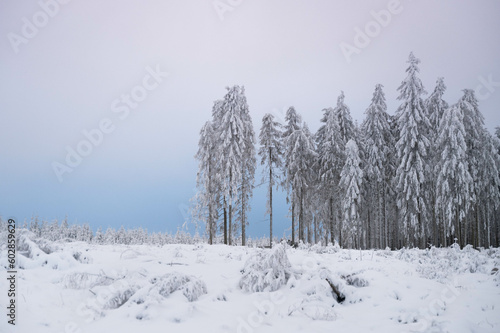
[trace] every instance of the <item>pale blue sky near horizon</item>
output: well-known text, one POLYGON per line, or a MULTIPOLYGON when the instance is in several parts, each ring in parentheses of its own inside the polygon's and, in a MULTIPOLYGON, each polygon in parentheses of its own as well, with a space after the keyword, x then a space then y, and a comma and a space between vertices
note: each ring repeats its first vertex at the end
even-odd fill
MULTIPOLYGON (((376 83, 384 84, 389 113, 393 115, 399 104, 397 89, 404 77, 410 50, 421 60, 420 76, 428 93, 432 92, 437 78, 443 76, 448 89, 444 97, 451 104, 457 101, 465 88, 478 89, 486 126, 491 131, 500 124, 500 2, 492 0, 479 1, 400 1, 391 17, 379 17, 383 24, 377 23, 373 13, 387 12, 396 2, 392 1, 261 0, 245 1, 212 0, 174 1, 71 1, 61 5, 56 0, 26 1, 0 0, 0 217, 14 216, 21 222, 35 215, 48 220, 68 218, 69 222, 89 223, 95 231, 98 227, 131 228, 140 226, 149 230, 175 232, 183 222, 190 198, 194 195, 197 166, 195 158, 200 127, 210 118, 213 101, 224 97, 226 85, 244 84, 256 135, 264 114, 272 113, 280 120, 292 104, 314 132, 319 126, 323 108, 334 106, 342 89, 354 119, 362 122, 376 83), (61 183, 53 170, 53 162, 64 164, 68 147, 75 150, 86 137, 82 132, 98 128, 107 118, 113 127, 71 173, 63 173, 61 183), (358 27, 370 35, 348 61, 340 46, 349 44, 354 46, 358 27), (142 101, 130 107, 121 97, 132 92, 142 101), (214 2, 231 9, 221 14, 215 9, 214 2), (155 81, 151 71, 169 72, 155 81), (43 7, 52 15, 44 14, 43 7)), ((249 236, 258 237, 268 234, 268 218, 265 214, 265 187, 255 189, 250 217, 249 236)), ((274 235, 280 237, 290 229, 284 193, 276 193, 274 235)), ((260 184, 260 167, 256 176, 256 184, 260 184)))

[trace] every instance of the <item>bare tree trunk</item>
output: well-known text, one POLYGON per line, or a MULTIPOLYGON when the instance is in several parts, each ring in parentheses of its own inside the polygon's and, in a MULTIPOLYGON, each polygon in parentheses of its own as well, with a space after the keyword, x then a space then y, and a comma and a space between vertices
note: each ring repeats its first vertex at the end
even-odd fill
POLYGON ((300 208, 299 215, 299 242, 301 239, 304 243, 304 239, 303 228, 304 228, 303 223, 303 198, 302 189, 301 191, 299 201, 300 206, 298 207, 300 208))
MULTIPOLYGON (((367 225, 368 237, 371 238, 371 223, 372 225, 370 210, 369 208, 367 214, 367 225)), ((359 229, 358 232, 360 231, 359 229)))
MULTIPOLYGON (((269 174, 269 195, 270 221, 270 247, 272 247, 273 231, 272 233, 273 225, 273 219, 272 200, 272 167, 270 167, 269 174)), ((271 148, 268 150, 270 151, 269 158, 270 160, 271 156, 271 148)))
MULTIPOLYGON (((231 185, 230 184, 229 201, 228 223, 228 245, 232 245, 232 241, 231 237, 232 231, 232 200, 233 198, 231 185)), ((229 179, 229 184, 233 183, 232 182, 232 171, 230 168, 229 179)))
POLYGON ((312 243, 313 227, 312 223, 313 221, 311 220, 309 215, 308 214, 307 221, 307 241, 310 245, 312 243))
POLYGON ((320 241, 319 236, 319 220, 317 215, 314 215, 313 219, 314 229, 314 243, 316 244, 320 241))
POLYGON ((342 223, 342 218, 340 218, 339 221, 338 225, 339 229, 338 236, 339 234, 339 245, 341 248, 343 244, 342 237, 342 229, 343 225, 342 227, 343 221, 342 223))
POLYGON ((232 205, 230 202, 228 212, 228 245, 232 245, 231 235, 232 225, 232 205))
POLYGON ((447 247, 447 222, 444 218, 443 220, 443 243, 444 247, 447 247))
POLYGON ((477 204, 475 206, 475 222, 477 233, 476 238, 477 236, 477 247, 481 246, 480 233, 480 228, 479 215, 479 211, 478 213, 479 208, 477 204))
POLYGON ((212 202, 212 198, 214 194, 210 191, 212 190, 211 183, 211 176, 210 178, 211 172, 211 165, 209 162, 208 169, 208 176, 209 174, 208 181, 208 191, 210 199, 209 198, 208 209, 208 224, 209 240, 209 244, 212 245, 213 241, 212 237, 213 233, 213 221, 212 202))
POLYGON ((377 201, 378 206, 377 217, 377 237, 378 239, 376 240, 375 247, 380 248, 384 248, 384 241, 383 228, 384 222, 383 217, 384 219, 384 214, 383 209, 384 211, 383 202, 384 202, 383 183, 377 183, 377 196, 378 194, 377 201))
POLYGON ((210 201, 209 206, 209 216, 208 220, 209 226, 209 244, 212 245, 213 243, 213 215, 212 208, 212 204, 210 201))
POLYGON ((384 243, 383 248, 385 248, 389 246, 388 238, 388 234, 389 230, 388 231, 387 212, 387 202, 386 193, 385 184, 383 184, 383 197, 382 195, 383 201, 383 213, 384 231, 385 235, 384 236, 385 240, 384 243))
MULTIPOLYGON (((468 244, 469 237, 468 236, 469 223, 467 223, 467 220, 462 221, 461 219, 462 225, 463 223, 464 233, 463 235, 464 239, 462 243, 464 247, 465 246, 468 244)), ((457 213, 458 215, 461 208, 460 204, 457 213)), ((472 241, 471 242, 472 244, 472 241)))
POLYGON ((428 244, 427 235, 427 224, 425 223, 423 223, 423 231, 422 235, 423 239, 423 246, 424 250, 426 248, 428 244))
POLYGON ((434 246, 438 246, 438 242, 437 238, 438 234, 437 229, 437 219, 436 210, 435 201, 433 201, 432 210, 433 210, 432 215, 433 215, 432 228, 432 241, 434 246))
POLYGON ((223 211, 224 209, 224 244, 228 245, 227 231, 228 227, 227 229, 227 203, 225 195, 224 198, 224 206, 223 211))
POLYGON ((333 197, 330 197, 330 234, 332 246, 335 242, 334 237, 334 214, 333 201, 333 197))
POLYGON ((244 190, 242 187, 242 194, 241 213, 241 219, 242 237, 242 246, 245 246, 246 244, 246 214, 244 202, 245 199, 244 190))
POLYGON ((292 244, 296 243, 295 242, 295 220, 294 222, 295 216, 295 203, 293 197, 293 193, 292 195, 292 244))
MULTIPOLYGON (((487 246, 490 247, 491 245, 491 224, 489 216, 487 218, 487 246)), ((487 206, 488 215, 490 212, 490 205, 488 201, 487 206)))

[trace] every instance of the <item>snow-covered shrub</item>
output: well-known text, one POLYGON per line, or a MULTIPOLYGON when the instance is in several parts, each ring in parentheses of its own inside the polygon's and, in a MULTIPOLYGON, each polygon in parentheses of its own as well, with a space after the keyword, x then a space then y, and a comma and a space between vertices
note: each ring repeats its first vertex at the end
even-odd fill
POLYGON ((309 250, 311 246, 309 243, 305 243, 301 240, 299 240, 298 247, 296 247, 300 250, 309 250))
POLYGON ((390 257, 394 254, 393 253, 389 247, 387 247, 383 250, 375 250, 374 254, 377 256, 385 258, 390 257))
POLYGON ((80 253, 82 252, 77 251, 75 252, 73 252, 73 258, 81 263, 85 264, 89 264, 93 262, 92 258, 87 255, 80 253))
POLYGON ((358 276, 354 273, 346 276, 340 276, 346 281, 347 285, 348 285, 356 287, 365 287, 369 285, 368 281, 358 276))
POLYGON ((312 244, 309 249, 311 252, 320 253, 318 254, 323 253, 324 247, 320 244, 322 243, 318 243, 316 244, 312 244))
POLYGON ((407 261, 416 263, 416 269, 422 277, 443 281, 449 279, 453 274, 474 273, 478 272, 488 274, 491 264, 486 251, 479 251, 475 249, 470 245, 465 246, 462 250, 456 243, 447 248, 439 248, 431 247, 431 249, 421 250, 413 249, 407 261))
POLYGON ((290 316, 305 316, 313 320, 325 320, 329 321, 334 320, 338 317, 334 311, 334 306, 338 297, 332 293, 334 293, 328 281, 333 282, 339 290, 340 279, 335 278, 331 271, 325 266, 302 272, 300 280, 297 280, 292 276, 289 280, 287 287, 291 289, 298 289, 295 293, 300 296, 289 306, 287 314, 290 316))
POLYGON ((300 300, 290 305, 287 312, 288 316, 298 316, 302 315, 307 317, 313 320, 333 321, 337 319, 337 315, 334 309, 333 304, 329 304, 329 302, 324 298, 317 295, 309 295, 300 300))
POLYGON ((337 253, 340 249, 340 248, 337 242, 335 242, 334 246, 330 241, 327 246, 323 246, 319 241, 317 244, 312 244, 314 245, 310 246, 309 251, 314 252, 320 254, 326 253, 328 254, 332 254, 337 253))
POLYGON ((32 240, 36 238, 33 232, 22 229, 17 235, 17 249, 18 253, 23 255, 31 259, 34 259, 41 256, 43 257, 47 254, 53 252, 49 250, 48 246, 44 245, 45 252, 42 250, 37 243, 32 240))
POLYGON ((243 276, 241 278, 239 282, 239 287, 244 290, 251 292, 274 291, 285 285, 292 274, 291 265, 287 256, 284 244, 279 244, 268 251, 258 251, 247 260, 242 271, 243 276))
POLYGON ((115 309, 120 307, 128 301, 134 294, 137 290, 137 288, 133 286, 129 286, 126 288, 124 288, 120 290, 117 290, 107 301, 104 305, 104 309, 115 309))
POLYGON ((182 289, 183 294, 187 299, 190 302, 196 301, 201 296, 208 293, 207 292, 206 284, 202 281, 196 278, 191 277, 190 280, 185 285, 182 289))
POLYGON ((337 241, 335 241, 335 244, 332 244, 330 241, 328 244, 324 249, 323 253, 333 254, 338 252, 340 249, 340 247, 337 241))
MULTIPOLYGON (((35 234, 25 229, 18 229, 16 237, 17 237, 17 257, 16 264, 18 269, 28 269, 36 267, 41 267, 45 266, 54 269, 62 269, 75 266, 77 263, 71 255, 70 253, 62 251, 50 241, 44 239, 36 238, 35 234)), ((0 253, 0 265, 7 269, 8 265, 7 251, 3 251, 7 246, 2 244, 2 250, 0 253)))
POLYGON ((195 277, 176 272, 168 273, 158 278, 153 278, 150 282, 154 284, 149 291, 152 292, 157 293, 164 297, 167 297, 175 291, 182 291, 183 294, 190 302, 195 301, 201 296, 207 293, 206 284, 202 281, 195 277))
POLYGON ((413 262, 418 255, 411 249, 410 249, 403 247, 398 251, 395 257, 400 260, 408 262, 413 262))
POLYGON ((76 272, 78 273, 74 273, 65 275, 62 281, 63 288, 74 289, 85 289, 103 285, 109 285, 115 281, 111 278, 102 274, 93 274, 82 272, 83 273, 76 272))

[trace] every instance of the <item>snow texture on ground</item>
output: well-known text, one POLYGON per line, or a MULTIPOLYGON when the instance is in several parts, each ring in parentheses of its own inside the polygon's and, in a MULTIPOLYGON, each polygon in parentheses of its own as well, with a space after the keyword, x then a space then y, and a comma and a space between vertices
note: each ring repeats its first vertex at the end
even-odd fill
MULTIPOLYGON (((3 319, 0 323, 0 332, 273 332, 500 332, 500 249, 475 250, 470 247, 420 250, 416 249, 388 250, 345 250, 334 247, 304 246, 294 249, 280 243, 272 249, 265 249, 205 244, 152 246, 96 245, 79 242, 66 243, 37 240, 26 230, 18 232, 18 312, 15 330, 3 319), (343 303, 332 290, 331 284, 345 297, 343 303)), ((2 243, 0 265, 5 269, 7 265, 6 248, 2 243)), ((7 281, 2 277, 0 285, 5 304, 7 281)))

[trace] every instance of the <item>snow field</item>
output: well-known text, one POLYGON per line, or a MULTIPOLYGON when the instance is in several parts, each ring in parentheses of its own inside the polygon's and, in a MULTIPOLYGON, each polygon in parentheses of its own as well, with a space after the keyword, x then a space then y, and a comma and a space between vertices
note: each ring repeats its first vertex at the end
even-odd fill
MULTIPOLYGON (((469 247, 422 250, 346 250, 333 247, 305 246, 295 249, 280 244, 271 249, 264 249, 201 244, 193 245, 167 245, 160 247, 145 245, 95 245, 82 242, 66 243, 32 239, 32 233, 21 231, 18 235, 18 262, 20 266, 17 285, 18 323, 16 332, 166 332, 278 332, 327 332, 343 330, 351 332, 500 332, 500 249, 491 249, 478 251, 469 247), (346 297, 340 305, 327 279, 346 297)), ((0 332, 12 332, 12 327, 3 320, 0 324, 0 332)), ((0 265, 6 266, 6 252, 3 244, 0 265)), ((1 279, 0 290, 6 290, 6 279, 1 279)))

